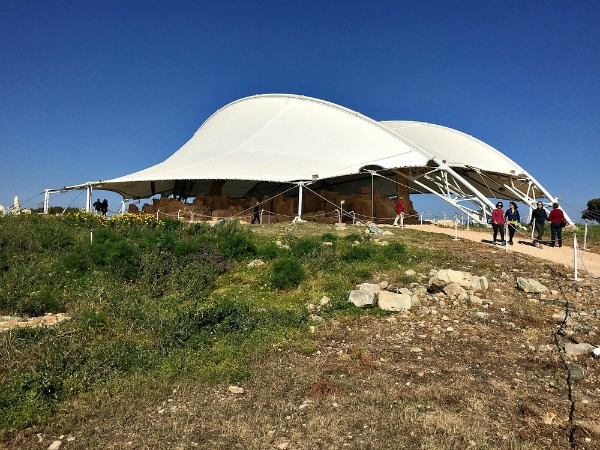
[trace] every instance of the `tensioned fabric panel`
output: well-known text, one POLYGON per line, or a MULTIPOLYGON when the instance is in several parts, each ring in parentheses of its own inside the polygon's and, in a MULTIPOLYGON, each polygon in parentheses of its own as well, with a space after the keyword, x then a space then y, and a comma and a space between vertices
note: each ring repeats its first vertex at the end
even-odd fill
POLYGON ((111 183, 152 180, 197 179, 228 179, 280 181, 310 180, 314 174, 324 178, 357 173, 363 166, 373 164, 388 168, 395 167, 424 166, 430 158, 416 148, 405 143, 396 135, 370 119, 335 105, 313 99, 279 95, 266 95, 243 99, 226 106, 208 119, 188 142, 164 162, 136 173, 102 183, 102 188, 109 189, 111 183))
POLYGON ((449 166, 472 166, 484 171, 508 174, 518 174, 525 173, 524 169, 500 152, 487 144, 471 136, 453 129, 437 125, 411 121, 382 121, 381 123, 404 139, 414 143, 440 160, 445 160, 449 166))

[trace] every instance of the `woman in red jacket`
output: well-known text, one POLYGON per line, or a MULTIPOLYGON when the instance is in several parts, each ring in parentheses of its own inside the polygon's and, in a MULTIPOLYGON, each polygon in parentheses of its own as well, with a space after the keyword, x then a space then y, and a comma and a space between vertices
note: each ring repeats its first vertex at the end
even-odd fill
POLYGON ((553 210, 550 212, 549 217, 551 232, 551 246, 555 247, 556 238, 558 238, 558 246, 562 247, 562 225, 565 218, 563 211, 559 207, 559 203, 553 203, 553 210))
POLYGON ((492 218, 493 236, 493 241, 496 245, 497 234, 500 233, 501 241, 502 245, 505 245, 504 228, 505 224, 503 206, 503 202, 497 202, 495 211, 493 210, 491 218, 492 218))

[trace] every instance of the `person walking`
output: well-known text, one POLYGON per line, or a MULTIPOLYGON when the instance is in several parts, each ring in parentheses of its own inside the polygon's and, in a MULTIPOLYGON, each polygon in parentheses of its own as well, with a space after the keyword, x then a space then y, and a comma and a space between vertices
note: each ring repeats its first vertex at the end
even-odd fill
POLYGON ((535 231, 537 235, 533 242, 534 246, 542 249, 542 239, 544 232, 545 224, 548 219, 548 215, 546 211, 543 207, 543 202, 537 202, 537 207, 532 211, 531 221, 529 225, 535 227, 535 231))
POLYGON ((100 214, 102 211, 102 203, 99 198, 93 204, 93 206, 97 214, 100 214))
POLYGON ((496 205, 496 209, 492 213, 493 240, 494 244, 498 243, 497 242, 497 236, 500 232, 501 243, 503 246, 506 242, 505 241, 504 228, 505 224, 503 206, 503 202, 499 202, 496 205))
POLYGON ((551 246, 555 247, 556 240, 558 240, 558 247, 562 247, 562 229, 565 219, 563 211, 559 208, 559 204, 555 202, 552 206, 553 206, 553 210, 550 212, 549 217, 551 233, 551 246))
POLYGON ((505 218, 508 223, 509 241, 508 240, 509 245, 513 245, 513 240, 516 229, 520 221, 520 215, 516 203, 511 201, 509 204, 509 208, 505 214, 505 218))
POLYGON ((400 220, 401 225, 403 228, 404 224, 404 216, 405 206, 402 197, 398 197, 396 204, 396 210, 397 214, 394 221, 393 226, 398 226, 398 221, 400 220))
POLYGON ((108 208, 108 203, 107 199, 104 199, 101 204, 101 211, 103 215, 104 216, 106 217, 107 216, 108 208))
POLYGON ((252 224, 254 224, 256 220, 260 225, 260 212, 259 203, 257 200, 256 203, 253 208, 253 217, 251 221, 252 224))

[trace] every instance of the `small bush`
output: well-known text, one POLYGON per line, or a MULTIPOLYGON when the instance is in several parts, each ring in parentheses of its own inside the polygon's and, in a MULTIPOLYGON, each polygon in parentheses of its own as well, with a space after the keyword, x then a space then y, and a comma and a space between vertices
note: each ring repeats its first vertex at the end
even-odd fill
POLYGON ((299 258, 305 258, 316 257, 321 253, 323 249, 322 242, 315 238, 299 238, 292 248, 292 254, 299 258))
POLYGON ((263 259, 271 260, 279 257, 282 251, 280 247, 273 243, 268 243, 267 245, 261 246, 257 248, 257 256, 263 259))
POLYGON ((331 233, 323 233, 325 234, 321 235, 321 241, 334 242, 337 240, 337 236, 336 236, 331 233))
POLYGON ((55 313, 63 309, 63 306, 57 297, 56 293, 50 287, 45 287, 40 290, 41 291, 33 292, 30 296, 22 297, 17 306, 19 313, 31 316, 40 316, 46 313, 55 313))
POLYGON ((245 257, 254 256, 256 253, 256 247, 249 237, 239 234, 235 234, 223 239, 219 246, 219 248, 225 256, 235 259, 241 259, 245 257))
POLYGON ((342 259, 347 262, 366 261, 372 258, 375 252, 373 248, 369 246, 361 245, 356 245, 345 251, 342 255, 342 259))
POLYGON ((283 258, 276 260, 272 263, 270 273, 270 280, 272 285, 276 288, 282 290, 294 288, 298 286, 305 278, 305 274, 304 270, 299 262, 292 258, 283 258))

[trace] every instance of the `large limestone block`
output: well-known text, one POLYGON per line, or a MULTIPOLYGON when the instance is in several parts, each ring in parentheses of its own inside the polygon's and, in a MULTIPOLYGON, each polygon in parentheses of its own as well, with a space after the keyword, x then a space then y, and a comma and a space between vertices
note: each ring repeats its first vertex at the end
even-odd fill
POLYGON ((372 293, 375 294, 379 293, 381 290, 381 288, 379 284, 371 283, 362 283, 358 285, 355 287, 359 290, 367 291, 372 293))
POLYGON ((386 311, 390 311, 405 312, 409 311, 412 305, 412 300, 410 295, 406 294, 399 294, 387 291, 383 291, 379 293, 378 304, 379 308, 386 311))
POLYGON ((455 283, 466 289, 472 289, 472 275, 467 272, 457 271, 450 269, 438 271, 429 281, 429 292, 437 292, 443 289, 447 285, 451 283, 455 283))

